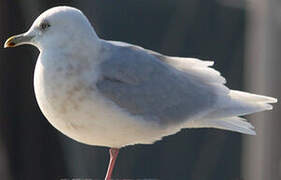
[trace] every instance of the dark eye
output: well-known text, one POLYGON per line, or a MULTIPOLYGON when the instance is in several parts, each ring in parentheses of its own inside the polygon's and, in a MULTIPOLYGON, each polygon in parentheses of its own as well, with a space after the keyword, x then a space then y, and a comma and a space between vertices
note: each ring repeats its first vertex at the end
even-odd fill
POLYGON ((50 28, 50 24, 47 22, 42 22, 40 25, 40 29, 42 30, 46 30, 49 26, 50 28))

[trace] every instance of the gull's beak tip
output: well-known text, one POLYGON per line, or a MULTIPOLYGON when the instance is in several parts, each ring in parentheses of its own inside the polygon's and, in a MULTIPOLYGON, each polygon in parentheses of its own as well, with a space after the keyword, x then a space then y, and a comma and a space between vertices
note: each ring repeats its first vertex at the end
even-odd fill
POLYGON ((6 48, 15 47, 16 43, 13 42, 14 36, 13 36, 9 38, 8 38, 4 44, 4 48, 6 48))

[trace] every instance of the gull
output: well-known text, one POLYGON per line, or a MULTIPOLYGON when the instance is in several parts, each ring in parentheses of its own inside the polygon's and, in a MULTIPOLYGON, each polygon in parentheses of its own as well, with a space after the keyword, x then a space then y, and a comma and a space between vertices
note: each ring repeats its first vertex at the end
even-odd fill
POLYGON ((240 116, 273 109, 271 103, 276 103, 278 99, 230 89, 225 86, 226 81, 219 72, 212 68, 213 62, 200 60, 195 58, 175 57, 168 56, 134 45, 122 42, 104 40, 98 37, 85 15, 79 10, 73 7, 59 6, 50 9, 42 13, 34 22, 27 32, 19 35, 13 36, 6 41, 4 47, 14 47, 24 44, 30 44, 36 46, 40 52, 36 65, 34 75, 34 88, 37 101, 42 112, 47 119, 54 127, 67 136, 79 142, 91 145, 109 147, 110 161, 105 179, 111 179, 115 162, 120 148, 128 145, 141 144, 151 144, 164 137, 175 133, 184 128, 215 128, 238 132, 246 134, 255 135, 254 127, 240 116))

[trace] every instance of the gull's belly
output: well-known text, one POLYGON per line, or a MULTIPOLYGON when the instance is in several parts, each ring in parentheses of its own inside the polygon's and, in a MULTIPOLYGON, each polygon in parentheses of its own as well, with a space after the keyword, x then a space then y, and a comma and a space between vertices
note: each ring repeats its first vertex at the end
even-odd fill
POLYGON ((120 147, 126 145, 140 143, 151 143, 159 139, 164 135, 167 135, 165 130, 161 129, 157 124, 149 123, 147 121, 143 121, 140 117, 133 116, 124 111, 111 102, 107 100, 95 89, 95 85, 86 85, 74 76, 67 79, 59 72, 50 72, 39 63, 41 62, 37 62, 34 78, 34 87, 37 101, 41 110, 50 123, 56 128, 64 134, 80 142, 92 145, 115 147, 120 147))

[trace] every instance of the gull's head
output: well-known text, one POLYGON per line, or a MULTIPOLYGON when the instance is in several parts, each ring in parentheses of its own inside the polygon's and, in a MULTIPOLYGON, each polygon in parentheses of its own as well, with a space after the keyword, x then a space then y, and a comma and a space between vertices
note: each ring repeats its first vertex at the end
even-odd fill
POLYGON ((63 6, 52 8, 42 13, 34 22, 28 31, 22 34, 16 35, 9 38, 5 43, 4 47, 14 47, 25 44, 30 44, 35 46, 40 49, 49 48, 62 48, 67 46, 71 46, 75 41, 81 45, 87 45, 87 42, 92 42, 98 38, 94 30, 88 20, 83 13, 79 10, 75 8, 63 6))

